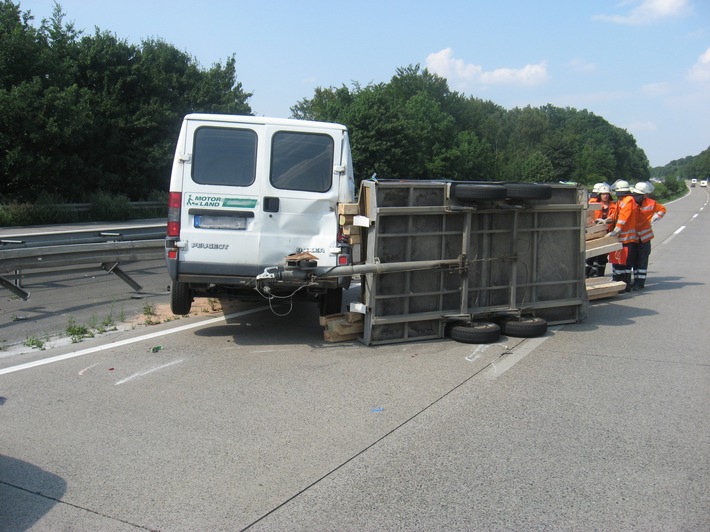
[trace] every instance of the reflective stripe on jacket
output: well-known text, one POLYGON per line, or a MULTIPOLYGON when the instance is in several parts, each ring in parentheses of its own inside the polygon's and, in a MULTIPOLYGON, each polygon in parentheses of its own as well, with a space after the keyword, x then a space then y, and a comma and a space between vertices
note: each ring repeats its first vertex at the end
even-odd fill
POLYGON ((637 221, 638 206, 632 195, 619 197, 617 201, 616 219, 615 228, 619 229, 618 239, 623 244, 633 243, 639 241, 636 225, 637 221))
POLYGON ((663 205, 648 197, 644 197, 643 202, 638 206, 637 223, 637 229, 639 240, 644 243, 650 241, 654 236, 652 228, 652 223, 654 215, 657 215, 657 219, 661 218, 666 214, 666 209, 663 205))

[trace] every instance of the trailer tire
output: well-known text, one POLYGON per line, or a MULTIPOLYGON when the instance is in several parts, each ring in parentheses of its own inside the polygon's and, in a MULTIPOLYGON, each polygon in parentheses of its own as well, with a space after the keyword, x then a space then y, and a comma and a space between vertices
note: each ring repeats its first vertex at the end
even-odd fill
POLYGON ((525 317, 521 318, 510 318, 503 320, 501 327, 502 333, 507 336, 529 338, 541 336, 545 334, 548 326, 545 319, 537 317, 525 317))
POLYGON ((321 294, 319 304, 320 302, 320 314, 324 316, 328 315, 341 313, 343 297, 343 288, 333 288, 331 289, 326 289, 325 293, 321 294))
POLYGON ((501 328, 497 324, 490 322, 470 322, 468 323, 454 326, 451 330, 451 338, 456 341, 463 343, 480 344, 484 344, 496 342, 501 337, 501 328))
POLYGON ((189 314, 193 299, 192 294, 187 283, 177 282, 173 281, 171 286, 170 301, 171 310, 174 314, 183 316, 189 314))
POLYGON ((459 183, 453 185, 453 196, 457 199, 464 201, 491 200, 501 200, 506 198, 507 190, 504 185, 475 184, 467 183, 459 183))
POLYGON ((549 185, 532 183, 506 183, 507 197, 508 199, 517 200, 543 200, 550 199, 552 195, 552 189, 549 185))

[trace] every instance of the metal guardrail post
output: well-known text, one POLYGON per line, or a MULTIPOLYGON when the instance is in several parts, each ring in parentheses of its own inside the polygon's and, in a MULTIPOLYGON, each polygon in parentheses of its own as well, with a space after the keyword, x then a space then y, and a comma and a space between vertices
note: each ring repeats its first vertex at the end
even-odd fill
POLYGON ((12 292, 16 295, 24 300, 28 300, 31 294, 30 292, 23 289, 7 279, 1 276, 0 277, 0 286, 5 288, 12 292))

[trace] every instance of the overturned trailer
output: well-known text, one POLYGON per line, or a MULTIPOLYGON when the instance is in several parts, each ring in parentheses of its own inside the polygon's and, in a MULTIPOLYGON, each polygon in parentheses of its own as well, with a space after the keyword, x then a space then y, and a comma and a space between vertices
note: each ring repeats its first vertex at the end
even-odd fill
POLYGON ((587 304, 584 275, 586 194, 582 188, 571 184, 492 183, 420 181, 364 181, 361 186, 357 215, 340 217, 344 231, 352 235, 354 250, 360 245, 362 254, 356 265, 331 270, 323 275, 361 274, 361 301, 352 308, 365 314, 361 342, 370 345, 443 338, 450 324, 500 318, 538 317, 550 324, 573 323, 585 318, 587 304))

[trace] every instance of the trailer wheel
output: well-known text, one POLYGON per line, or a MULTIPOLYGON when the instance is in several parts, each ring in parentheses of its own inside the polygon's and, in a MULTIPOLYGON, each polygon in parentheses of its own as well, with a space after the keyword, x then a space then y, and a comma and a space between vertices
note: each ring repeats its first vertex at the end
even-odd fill
POLYGON ((496 342, 501 337, 501 329, 497 324, 490 322, 470 322, 468 323, 454 326, 451 330, 451 338, 456 341, 464 343, 479 344, 483 344, 496 342))
POLYGON ((326 315, 337 314, 341 312, 343 296, 343 288, 334 288, 326 290, 320 297, 320 315, 326 315))
POLYGON ((171 311, 176 315, 187 315, 190 311, 193 299, 192 294, 187 283, 176 282, 172 282, 171 288, 170 301, 171 311))
POLYGON ((501 328, 504 335, 516 337, 529 338, 541 336, 545 334, 547 330, 547 322, 543 318, 535 317, 524 317, 522 318, 510 318, 503 320, 501 328))
POLYGON ((453 184, 453 196, 458 199, 464 201, 489 200, 501 200, 506 198, 507 190, 505 186, 501 185, 475 184, 465 183, 453 184))
POLYGON ((543 200, 550 199, 552 195, 552 189, 549 185, 532 183, 506 183, 507 196, 509 199, 518 200, 543 200))

